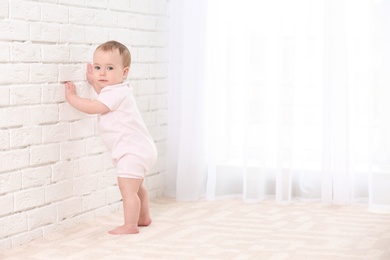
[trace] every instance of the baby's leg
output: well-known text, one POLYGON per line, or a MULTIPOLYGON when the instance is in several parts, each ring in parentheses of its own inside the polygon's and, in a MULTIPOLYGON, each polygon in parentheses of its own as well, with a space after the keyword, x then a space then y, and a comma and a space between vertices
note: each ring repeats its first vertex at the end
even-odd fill
POLYGON ((127 178, 118 177, 118 183, 119 187, 122 197, 123 202, 124 218, 124 225, 116 228, 108 232, 111 234, 132 234, 139 233, 138 224, 139 217, 140 213, 141 205, 140 199, 138 195, 138 192, 142 183, 143 179, 127 178))
POLYGON ((138 222, 138 226, 146 226, 150 225, 152 221, 151 218, 149 210, 149 199, 147 190, 144 185, 145 184, 141 184, 140 189, 139 187, 138 195, 140 199, 141 205, 139 218, 138 222))

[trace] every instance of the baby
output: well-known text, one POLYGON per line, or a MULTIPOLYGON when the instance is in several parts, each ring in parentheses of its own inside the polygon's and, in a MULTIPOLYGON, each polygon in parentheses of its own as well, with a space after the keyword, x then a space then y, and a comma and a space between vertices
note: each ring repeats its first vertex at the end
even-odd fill
POLYGON ((94 100, 78 97, 74 83, 70 82, 65 82, 66 92, 66 98, 71 105, 80 111, 90 114, 98 114, 98 126, 103 141, 110 153, 114 164, 117 169, 117 179, 123 202, 124 218, 124 224, 110 231, 109 234, 132 234, 139 233, 138 226, 148 226, 152 222, 149 210, 149 200, 147 191, 143 183, 144 178, 155 162, 157 157, 157 151, 154 143, 137 108, 132 92, 132 88, 129 84, 124 82, 128 75, 130 67, 131 56, 127 47, 117 41, 109 41, 97 47, 93 56, 93 64, 88 64, 87 71, 87 79, 98 95, 94 100))

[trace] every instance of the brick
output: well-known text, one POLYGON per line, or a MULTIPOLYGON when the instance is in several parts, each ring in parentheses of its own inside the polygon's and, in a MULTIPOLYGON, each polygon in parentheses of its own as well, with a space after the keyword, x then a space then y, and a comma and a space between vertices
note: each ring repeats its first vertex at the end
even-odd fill
POLYGON ((158 17, 157 20, 156 30, 160 32, 159 33, 160 35, 162 31, 163 33, 161 34, 166 35, 167 35, 169 30, 170 30, 170 22, 169 17, 158 17))
POLYGON ((13 171, 19 169, 26 168, 29 164, 29 152, 27 148, 22 149, 1 151, 0 152, 0 172, 7 171, 13 171))
POLYGON ((31 125, 51 124, 57 122, 58 122, 59 116, 59 109, 57 104, 49 104, 45 105, 40 105, 32 106, 29 108, 30 114, 30 119, 29 121, 31 125))
POLYGON ((11 148, 22 147, 30 146, 36 144, 40 144, 42 141, 42 132, 40 127, 21 127, 23 128, 10 129, 10 146, 11 148))
POLYGON ((163 180, 161 175, 152 175, 147 178, 145 185, 146 185, 148 189, 152 190, 160 188, 160 185, 163 180))
POLYGON ((42 187, 38 187, 40 188, 36 188, 15 192, 14 196, 15 202, 15 211, 19 211, 33 208, 44 204, 45 200, 44 188, 42 187))
POLYGON ((169 67, 168 63, 158 63, 151 66, 150 72, 150 76, 153 78, 167 78, 169 73, 169 67))
POLYGON ((162 78, 164 79, 160 79, 156 80, 156 93, 154 94, 164 94, 168 93, 168 90, 169 82, 167 78, 162 78))
MULTIPOLYGON (((84 4, 86 7, 101 8, 107 8, 109 5, 109 0, 84 0, 84 4)), ((65 0, 60 0, 66 2, 68 2, 65 0)), ((72 0, 75 1, 81 2, 77 0, 72 0)))
POLYGON ((144 15, 146 16, 139 16, 138 19, 138 26, 137 28, 141 30, 147 30, 152 31, 156 30, 157 24, 157 18, 156 18, 152 16, 148 16, 144 15))
POLYGON ((56 143, 52 144, 49 144, 37 146, 32 146, 30 149, 30 164, 33 165, 45 164, 46 163, 55 162, 59 160, 60 158, 60 144, 56 143))
POLYGON ((1 87, 0 90, 0 107, 4 107, 9 106, 10 102, 10 92, 9 88, 5 87, 1 87))
POLYGON ((128 45, 131 43, 132 39, 131 40, 131 35, 128 29, 120 28, 114 28, 109 31, 109 37, 110 39, 114 39, 124 44, 124 45, 128 45))
POLYGON ((168 14, 168 9, 169 11, 168 5, 168 1, 154 0, 150 0, 150 14, 153 14, 163 16, 167 16, 168 14))
MULTIPOLYGON (((77 84, 77 91, 79 95, 86 98, 90 98, 92 99, 96 97, 96 93, 91 85, 90 85, 85 81, 82 82, 77 84)), ((96 117, 93 115, 87 115, 87 117, 96 117)))
POLYGON ((1 20, 0 23, 0 40, 25 40, 29 38, 29 25, 27 22, 21 21, 17 21, 1 20))
POLYGON ((0 18, 8 18, 9 14, 9 5, 8 0, 0 0, 0 18))
POLYGON ((135 88, 133 89, 137 91, 137 95, 142 96, 155 94, 156 82, 155 80, 145 79, 147 80, 139 80, 138 83, 137 87, 133 87, 135 88))
POLYGON ((167 96, 163 94, 159 95, 155 95, 151 97, 150 106, 150 110, 157 110, 167 108, 167 96))
POLYGON ((27 231, 27 223, 26 212, 21 212, 23 213, 19 213, 4 217, 0 218, 0 234, 3 234, 12 235, 26 231, 27 231))
POLYGON ((25 86, 21 87, 15 86, 10 89, 10 104, 13 105, 24 105, 22 104, 29 105, 36 104, 40 103, 41 99, 41 87, 37 85, 31 85, 29 86, 25 86))
POLYGON ((150 6, 149 1, 141 0, 131 0, 130 5, 130 10, 133 12, 137 13, 141 13, 148 14, 150 11, 150 6))
POLYGON ((108 187, 106 190, 106 196, 105 194, 106 199, 105 203, 108 204, 110 204, 121 201, 121 196, 119 188, 115 186, 116 187, 108 187))
POLYGON ((139 111, 142 112, 148 111, 149 109, 150 98, 146 96, 137 97, 139 96, 135 97, 135 98, 139 111))
MULTIPOLYGON (((84 1, 76 0, 60 0, 58 1, 61 5, 78 6, 84 6, 84 1)), ((106 1, 104 0, 90 0, 88 1, 93 1, 97 3, 98 4, 99 2, 106 1)), ((54 1, 56 0, 51 0, 54 1)))
POLYGON ((0 216, 9 215, 13 213, 14 211, 14 198, 12 194, 7 194, 5 195, 0 195, 0 206, 1 204, 0 211, 0 216))
POLYGON ((28 230, 32 230, 46 225, 53 224, 56 220, 57 216, 56 207, 55 205, 49 205, 40 208, 34 209, 28 212, 27 213, 28 226, 28 230))
POLYGON ((62 62, 68 62, 70 61, 69 57, 70 57, 69 49, 68 46, 62 45, 42 45, 42 61, 45 62, 59 63, 62 62))
POLYGON ((21 170, 22 176, 22 188, 24 189, 42 186, 48 185, 51 182, 52 170, 51 166, 44 166, 40 167, 37 167, 25 169, 21 170))
POLYGON ((9 62, 10 60, 10 48, 9 44, 5 43, 0 43, 0 48, 2 51, 0 53, 0 62, 9 62))
POLYGON ((0 108, 0 128, 5 127, 18 127, 22 126, 28 122, 29 118, 29 111, 28 107, 10 107, 6 108, 0 108))
POLYGON ((15 247, 25 244, 39 238, 42 238, 43 236, 43 230, 41 229, 37 229, 31 231, 16 235, 12 237, 12 246, 15 247))
POLYGON ((131 78, 134 79, 145 79, 149 78, 150 68, 149 64, 143 64, 137 63, 132 66, 129 73, 131 78))
POLYGON ((95 209, 101 207, 105 204, 105 191, 103 190, 99 190, 101 191, 95 191, 95 192, 82 197, 82 201, 83 211, 87 211, 95 209))
POLYGON ((66 103, 61 103, 63 104, 59 104, 59 120, 62 121, 69 121, 80 120, 87 117, 86 116, 86 115, 77 110, 78 109, 73 108, 70 104, 66 103))
POLYGON ((137 28, 138 24, 137 16, 135 14, 120 12, 118 12, 117 15, 118 23, 118 27, 123 28, 121 27, 128 28, 137 28))
POLYGON ((150 36, 150 46, 161 47, 165 47, 169 45, 169 34, 167 33, 160 33, 158 34, 154 34, 150 36))
POLYGON ((151 126, 153 127, 149 127, 149 129, 150 133, 153 138, 154 142, 155 141, 165 140, 167 135, 167 126, 151 126))
POLYGON ((69 139, 70 135, 70 127, 69 123, 55 123, 57 124, 43 125, 42 128, 42 141, 44 144, 49 143, 59 143, 69 139))
POLYGON ((31 23, 30 24, 30 39, 34 41, 45 42, 50 42, 54 43, 59 42, 60 38, 60 27, 59 25, 54 23, 40 22, 33 22, 31 23))
POLYGON ((0 250, 2 250, 11 249, 12 247, 12 242, 11 238, 7 238, 3 239, 0 239, 0 250))
POLYGON ((140 47, 139 49, 138 47, 138 62, 149 62, 151 63, 156 62, 156 49, 152 48, 144 48, 140 47))
POLYGON ((90 137, 94 135, 95 119, 96 118, 88 118, 86 119, 80 120, 70 123, 70 138, 73 139, 77 139, 81 138, 90 137))
POLYGON ((141 31, 131 30, 131 38, 132 46, 149 46, 150 42, 151 33, 149 32, 141 31))
MULTIPOLYGON (((12 172, 8 171, 8 172, 0 174, 0 194, 2 193, 6 193, 16 191, 21 189, 22 185, 22 175, 20 171, 12 172)), ((0 153, 1 155, 1 151, 0 153)))
POLYGON ((0 84, 3 84, 2 85, 11 83, 13 84, 24 83, 29 81, 29 71, 30 69, 28 64, 0 64, 0 71, 2 71, 2 75, 0 78, 0 84))
POLYGON ((66 101, 65 96, 65 88, 64 84, 52 83, 54 84, 45 84, 40 87, 42 87, 41 94, 42 103, 58 103, 66 101))
POLYGON ((80 25, 67 24, 63 24, 59 26, 60 32, 60 42, 67 43, 84 43, 85 41, 85 29, 84 27, 80 25))
POLYGON ((57 204, 57 220, 60 221, 71 218, 75 216, 80 214, 82 211, 82 198, 80 197, 74 197, 63 201, 62 202, 57 204))
POLYGON ((128 11, 130 10, 130 0, 109 0, 109 7, 111 10, 128 11))
MULTIPOLYGON (((118 24, 117 17, 117 13, 115 12, 104 10, 96 10, 94 13, 94 20, 93 25, 99 25, 104 24, 104 27, 112 27, 113 30, 117 25, 118 24)), ((122 1, 124 0, 120 0, 122 1)))
POLYGON ((79 173, 84 176, 87 175, 95 175, 103 170, 103 164, 102 159, 100 155, 96 155, 98 156, 92 156, 81 158, 80 157, 79 164, 79 173))
POLYGON ((57 82, 59 74, 58 65, 52 64, 33 64, 31 65, 30 66, 30 82, 35 83, 50 83, 57 82))
POLYGON ((24 1, 20 1, 19 0, 15 1, 10 1, 10 18, 23 20, 34 21, 39 21, 41 18, 41 9, 40 5, 33 3, 24 1))
POLYGON ((95 27, 89 26, 85 28, 85 41, 94 44, 100 44, 104 42, 109 40, 109 33, 110 29, 102 27, 95 27))
POLYGON ((60 182, 48 185, 45 186, 45 191, 46 197, 45 199, 46 203, 51 203, 64 200, 68 198, 72 197, 73 191, 73 186, 74 184, 68 180, 66 180, 60 182))
POLYGON ((93 9, 81 8, 69 8, 69 23, 73 24, 82 25, 95 25, 94 20, 95 12, 93 9))
POLYGON ((9 149, 10 145, 10 141, 9 130, 0 130, 0 150, 4 150, 9 149))
POLYGON ((74 184, 73 185, 73 189, 74 195, 81 196, 88 195, 96 191, 97 191, 98 185, 98 176, 96 175, 91 176, 89 175, 85 176, 84 174, 80 176, 82 177, 76 179, 74 184))
POLYGON ((156 124, 159 125, 167 125, 168 123, 168 109, 166 108, 162 109, 159 109, 159 110, 155 112, 156 116, 156 124))
POLYGON ((87 155, 100 154, 106 152, 106 149, 100 137, 98 136, 93 136, 95 137, 88 138, 86 141, 86 153, 87 155))
POLYGON ((85 78, 86 69, 86 65, 84 64, 82 65, 59 65, 59 81, 83 81, 85 78))
POLYGON ((165 63, 169 62, 169 53, 168 48, 157 48, 156 51, 156 62, 163 63, 163 62, 165 63))
POLYGON ((156 121, 156 116, 154 112, 143 111, 145 112, 141 112, 141 115, 146 125, 155 125, 156 121))
POLYGON ((78 158, 85 156, 85 141, 83 140, 80 140, 76 141, 71 141, 64 143, 61 144, 61 160, 66 160, 78 158))
POLYGON ((117 184, 117 179, 116 170, 114 169, 107 172, 105 172, 101 174, 99 174, 98 179, 98 185, 99 189, 110 188, 111 186, 115 186, 116 189, 118 189, 117 184))
POLYGON ((65 6, 46 5, 42 5, 41 9, 41 13, 42 21, 49 22, 63 23, 67 23, 68 21, 69 14, 68 13, 68 8, 64 7, 65 6))
POLYGON ((77 161, 59 161, 52 165, 51 164, 52 172, 52 182, 57 182, 73 178, 78 172, 79 165, 77 161))
POLYGON ((111 156, 107 152, 103 154, 103 169, 106 170, 113 170, 113 173, 109 172, 108 174, 116 174, 116 172, 114 168, 114 165, 113 165, 111 156))
POLYGON ((37 62, 41 61, 41 49, 40 45, 28 43, 27 42, 25 43, 14 43, 11 47, 11 56, 12 61, 21 62, 37 62))
POLYGON ((93 55, 95 48, 91 46, 82 46, 78 45, 76 46, 69 46, 70 55, 70 59, 72 62, 91 63, 92 61, 93 55))

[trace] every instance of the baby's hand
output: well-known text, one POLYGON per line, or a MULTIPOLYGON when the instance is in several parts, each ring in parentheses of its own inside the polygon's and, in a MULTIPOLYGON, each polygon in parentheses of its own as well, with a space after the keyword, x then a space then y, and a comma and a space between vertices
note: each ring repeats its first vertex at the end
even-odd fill
POLYGON ((74 95, 77 95, 76 87, 74 83, 69 81, 65 83, 65 95, 67 100, 69 101, 70 97, 74 95))
POLYGON ((94 85, 94 83, 92 75, 92 66, 89 62, 87 65, 86 77, 88 82, 92 85, 94 85))

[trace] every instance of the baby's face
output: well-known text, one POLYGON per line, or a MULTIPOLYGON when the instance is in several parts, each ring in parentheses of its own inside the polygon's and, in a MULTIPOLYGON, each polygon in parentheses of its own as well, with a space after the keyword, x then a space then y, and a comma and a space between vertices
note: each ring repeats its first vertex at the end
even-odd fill
POLYGON ((95 51, 93 58, 92 71, 92 75, 97 86, 101 89, 109 85, 113 85, 122 83, 126 78, 128 73, 129 67, 124 68, 122 58, 119 53, 119 50, 116 49, 112 51, 104 51, 99 49, 95 51))

